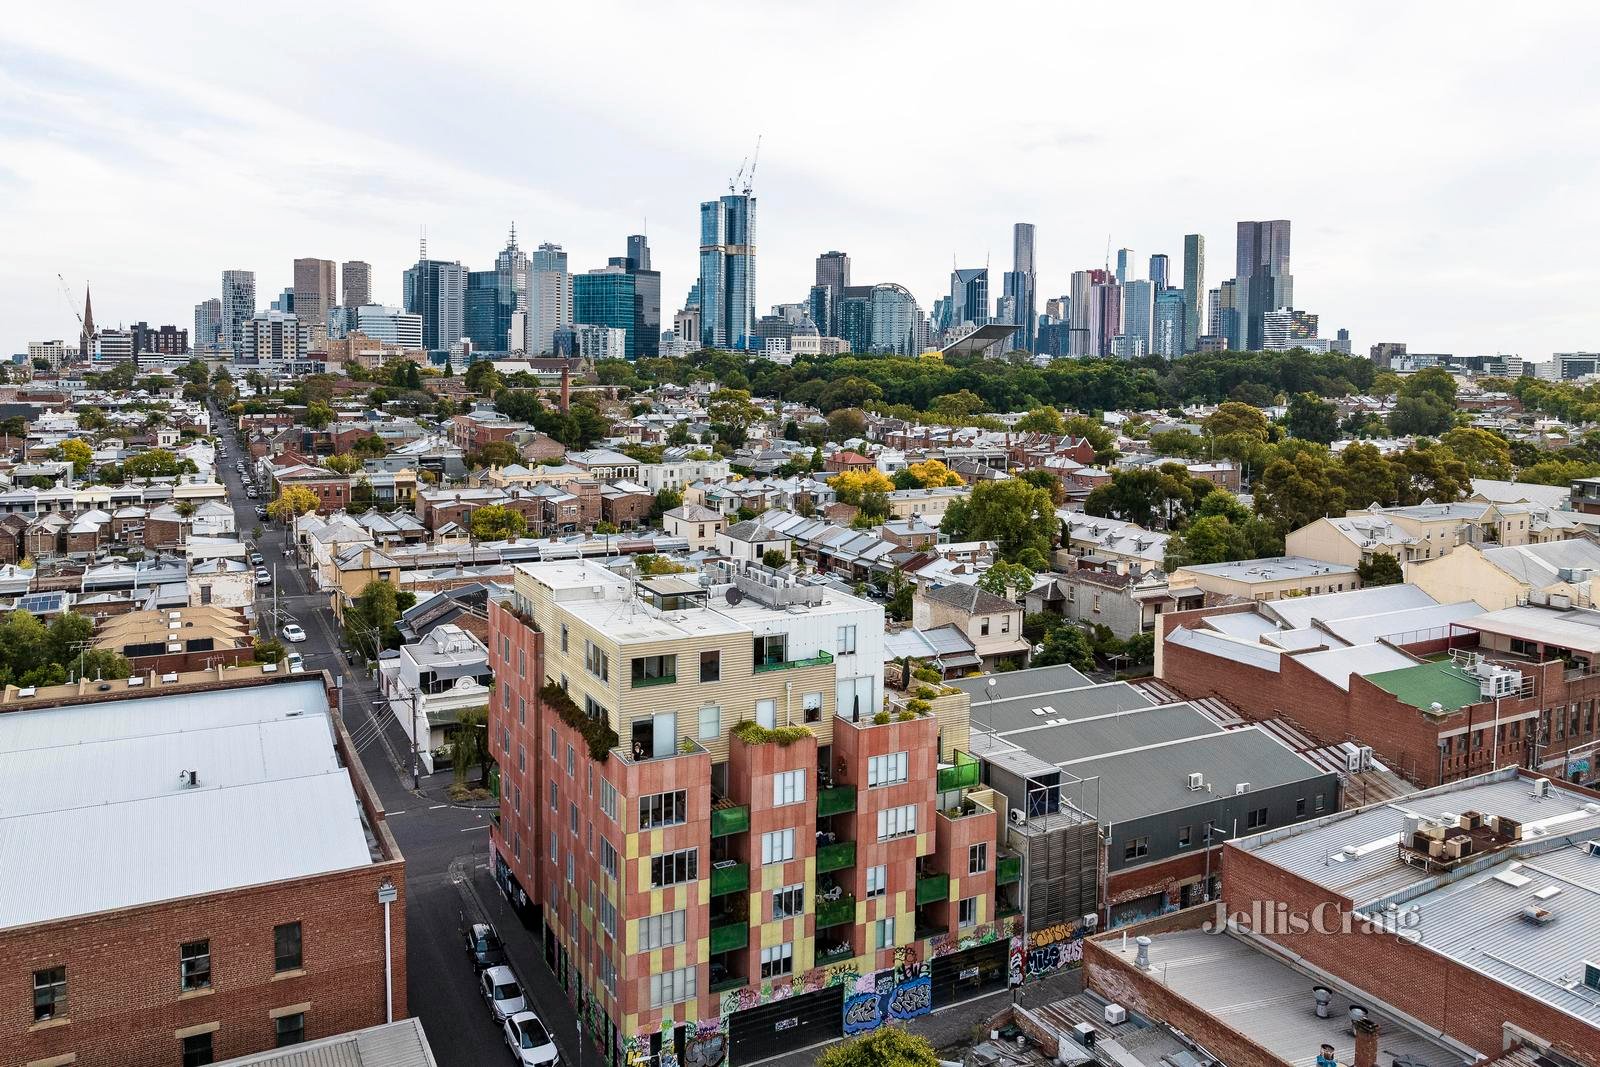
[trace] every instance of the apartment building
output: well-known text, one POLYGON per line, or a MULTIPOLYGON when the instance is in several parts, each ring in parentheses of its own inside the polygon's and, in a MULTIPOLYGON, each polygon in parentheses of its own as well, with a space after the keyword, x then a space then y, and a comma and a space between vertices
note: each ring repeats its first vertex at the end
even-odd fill
POLYGON ((566 991, 590 1021, 586 1031, 615 1064, 727 1058, 737 1064, 931 1010, 933 1005, 1006 986, 1013 916, 996 914, 998 804, 978 786, 976 761, 967 756, 968 698, 952 689, 929 701, 884 704, 882 608, 828 587, 801 584, 758 565, 716 566, 694 573, 632 578, 593 561, 518 564, 511 597, 490 608, 490 657, 497 682, 489 712, 490 739, 502 769, 502 806, 491 836, 495 874, 510 893, 543 914, 547 956, 566 991))

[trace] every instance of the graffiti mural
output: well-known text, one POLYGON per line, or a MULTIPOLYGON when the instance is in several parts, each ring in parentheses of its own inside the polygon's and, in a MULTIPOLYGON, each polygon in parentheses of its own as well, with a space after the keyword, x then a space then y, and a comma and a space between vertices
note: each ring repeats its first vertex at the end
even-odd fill
POLYGON ((650 1037, 634 1034, 623 1038, 622 1049, 625 1063, 632 1067, 648 1067, 651 1059, 651 1044, 650 1037))
POLYGON ((1022 985, 1024 978, 1024 961, 1023 938, 1014 935, 1010 938, 1009 953, 1009 986, 1016 987, 1022 985))
POLYGON ((1057 924, 1031 933, 1026 940, 1025 968, 1026 976, 1031 979, 1050 974, 1058 970, 1082 963, 1083 940, 1091 931, 1086 927, 1067 924, 1057 924))
POLYGON ((687 1037, 683 1067, 720 1067, 726 1055, 726 1035, 721 1031, 721 1019, 696 1021, 694 1032, 687 1037))
POLYGON ((898 1020, 907 1020, 930 1012, 932 1008, 931 997, 932 984, 931 977, 925 976, 895 984, 887 1002, 887 1014, 892 1018, 898 1020))
POLYGON ((931 956, 938 957, 992 943, 998 939, 1011 937, 1020 930, 1020 917, 1010 917, 994 923, 976 926, 953 935, 948 933, 938 935, 931 943, 931 956))
POLYGON ((928 965, 919 958, 915 946, 904 946, 895 950, 895 964, 893 968, 861 976, 854 984, 854 992, 846 996, 843 1011, 843 1030, 848 1035, 862 1033, 876 1028, 888 1019, 905 1020, 929 1013, 932 1008, 932 983, 928 965))
POLYGON ((790 996, 813 992, 826 986, 841 983, 828 981, 826 971, 814 969, 801 976, 777 983, 765 982, 758 988, 746 987, 725 993, 720 1003, 720 1014, 725 1017, 738 1011, 784 999, 790 996))
POLYGON ((875 992, 857 993, 846 998, 843 1011, 843 1030, 846 1035, 853 1035, 876 1029, 882 1021, 880 997, 875 992))

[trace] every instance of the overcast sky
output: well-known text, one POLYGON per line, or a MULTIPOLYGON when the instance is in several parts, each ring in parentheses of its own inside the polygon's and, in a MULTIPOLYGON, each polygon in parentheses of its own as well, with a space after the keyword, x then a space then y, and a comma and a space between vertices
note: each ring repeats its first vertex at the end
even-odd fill
POLYGON ((855 283, 901 282, 928 308, 947 291, 950 266, 992 265, 992 293, 1010 264, 1012 222, 1037 224, 1040 300, 1067 290, 1070 271, 1103 264, 1109 246, 1170 254, 1178 283, 1184 232, 1207 235, 1209 288, 1232 273, 1236 219, 1291 218, 1296 304, 1320 314, 1323 337, 1348 326, 1359 352, 1377 340, 1408 341, 1413 351, 1548 353, 1599 347, 1600 105, 1592 64, 1600 4, 1325 4, 1149 3, 1126 5, 895 2, 521 3, 155 3, 24 4, 0 26, 0 353, 79 329, 55 275, 65 275, 77 306, 91 280, 98 324, 192 322, 193 304, 218 293, 223 268, 254 269, 261 307, 290 282, 295 256, 369 260, 376 300, 395 304, 425 225, 431 254, 487 270, 513 219, 525 248, 549 239, 566 246, 575 272, 600 266, 647 222, 668 325, 696 272, 697 203, 721 194, 760 133, 758 310, 805 297, 818 251, 850 252, 855 283))

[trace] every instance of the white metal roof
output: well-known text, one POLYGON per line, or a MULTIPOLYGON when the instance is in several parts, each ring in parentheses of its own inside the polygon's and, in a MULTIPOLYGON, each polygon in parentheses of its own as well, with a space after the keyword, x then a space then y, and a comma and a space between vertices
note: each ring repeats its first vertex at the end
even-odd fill
POLYGON ((1480 615, 1463 623, 1468 628, 1485 632, 1531 640, 1593 654, 1600 651, 1600 611, 1584 609, 1561 610, 1535 606, 1516 606, 1480 615))
POLYGON ((1277 619, 1287 628, 1296 629, 1310 626, 1314 620, 1324 621, 1435 605, 1438 601, 1420 589, 1410 584, 1396 584, 1306 597, 1287 598, 1263 603, 1258 607, 1266 614, 1277 619))
POLYGON ((1168 633, 1165 638, 1167 643, 1196 649, 1205 653, 1274 672, 1280 670, 1280 652, 1262 645, 1180 626, 1168 633))
POLYGON ((1417 660, 1389 646, 1376 643, 1365 644, 1306 653, 1295 657, 1299 662, 1342 689, 1349 690, 1349 678, 1352 674, 1367 675, 1416 665, 1417 660))

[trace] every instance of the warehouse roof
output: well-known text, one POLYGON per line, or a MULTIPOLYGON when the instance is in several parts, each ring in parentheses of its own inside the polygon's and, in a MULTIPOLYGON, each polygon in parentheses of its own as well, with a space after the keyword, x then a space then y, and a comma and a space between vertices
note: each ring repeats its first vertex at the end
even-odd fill
POLYGON ((1516 606, 1480 615, 1461 624, 1464 628, 1553 645, 1591 654, 1600 654, 1600 611, 1589 609, 1564 610, 1535 606, 1516 606))
POLYGON ((1427 711, 1436 703, 1447 712, 1478 703, 1483 699, 1479 681, 1448 661, 1434 661, 1397 669, 1367 674, 1366 679, 1405 703, 1427 711))
POLYGON ((992 693, 995 700, 1005 700, 1011 697, 1081 688, 1092 684, 1089 678, 1068 664, 1032 668, 995 675, 952 680, 950 684, 968 693, 974 700, 987 697, 992 693), (996 683, 992 687, 987 684, 991 679, 996 683))
POLYGON ((420 1020, 410 1018, 224 1061, 218 1067, 435 1067, 436 1062, 420 1020))
POLYGON ((1400 670, 1415 663, 1413 658, 1385 644, 1371 643, 1346 647, 1337 647, 1296 656, 1298 662, 1342 689, 1348 690, 1350 675, 1368 676, 1375 673, 1400 670))
POLYGON ((1287 628, 1298 629, 1311 625, 1313 621, 1348 618, 1436 605, 1437 601, 1418 587, 1406 584, 1396 584, 1304 597, 1288 598, 1264 603, 1258 606, 1263 613, 1278 620, 1287 628))

